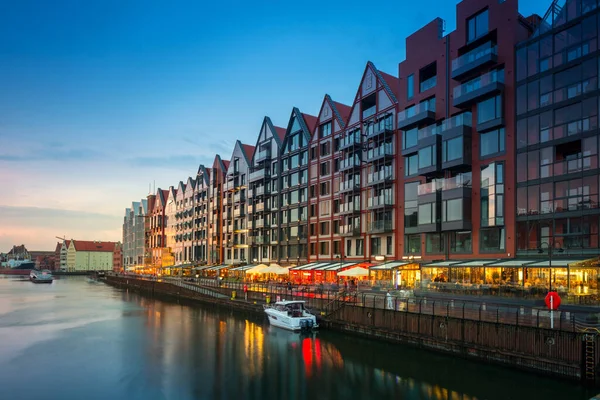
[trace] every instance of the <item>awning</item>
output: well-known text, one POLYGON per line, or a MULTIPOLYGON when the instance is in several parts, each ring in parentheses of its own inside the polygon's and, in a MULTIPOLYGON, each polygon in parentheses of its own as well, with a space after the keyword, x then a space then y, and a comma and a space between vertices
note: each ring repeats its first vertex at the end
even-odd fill
POLYGON ((441 261, 432 263, 425 265, 422 266, 424 267, 447 267, 451 266, 460 262, 460 261, 453 260, 451 261, 441 261))
POLYGON ((521 267, 529 264, 535 262, 535 260, 515 259, 511 259, 513 260, 508 260, 496 262, 487 265, 487 266, 492 267, 521 267))
MULTIPOLYGON (((572 264, 580 263, 586 261, 585 259, 579 259, 575 260, 571 259, 560 259, 554 260, 554 258, 551 262, 551 267, 566 267, 572 264)), ((542 261, 533 263, 527 265, 527 268, 548 268, 550 265, 550 260, 545 260, 547 261, 542 261)))
POLYGON ((194 265, 192 264, 180 264, 182 265, 178 265, 163 267, 164 268, 180 269, 183 268, 190 268, 194 265))
POLYGON ((454 264, 451 265, 452 268, 457 267, 478 267, 485 266, 492 263, 496 261, 497 260, 472 260, 474 261, 469 261, 461 262, 454 264))
POLYGON ((309 268, 314 265, 319 263, 312 263, 306 264, 293 267, 290 268, 290 270, 303 270, 309 268))
POLYGON ((246 266, 241 266, 235 267, 230 269, 230 271, 245 271, 255 267, 257 265, 244 265, 246 266))
POLYGON ((325 270, 328 271, 338 271, 341 269, 346 268, 357 265, 363 263, 363 261, 359 262, 353 262, 337 263, 333 263, 326 267, 325 270))
POLYGON ((228 265, 220 265, 218 266, 212 266, 206 269, 208 271, 218 271, 222 269, 227 268, 230 266, 228 265))
POLYGON ((409 262, 403 261, 391 261, 389 262, 371 267, 369 268, 372 270, 389 270, 402 266, 409 264, 409 262))
POLYGON ((331 262, 323 262, 319 263, 314 263, 311 265, 307 267, 301 268, 301 270, 306 271, 310 270, 323 269, 323 268, 331 265, 331 262))

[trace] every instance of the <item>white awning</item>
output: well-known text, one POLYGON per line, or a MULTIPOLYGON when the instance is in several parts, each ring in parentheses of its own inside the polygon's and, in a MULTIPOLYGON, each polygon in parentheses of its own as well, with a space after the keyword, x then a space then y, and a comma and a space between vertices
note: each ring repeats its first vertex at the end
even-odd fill
POLYGON ((341 269, 346 268, 357 265, 363 263, 362 261, 360 262, 353 262, 337 263, 333 263, 329 265, 326 269, 328 271, 338 271, 341 269))
POLYGON ((432 263, 425 265, 422 266, 424 267, 447 267, 451 266, 460 262, 460 261, 453 260, 451 261, 441 261, 432 263))
POLYGON ((241 266, 235 267, 230 269, 230 271, 245 271, 255 267, 257 265, 244 265, 246 266, 241 266))
MULTIPOLYGON (((552 268, 557 267, 566 267, 572 264, 580 263, 588 260, 584 259, 570 260, 561 259, 554 260, 554 258, 551 262, 551 264, 552 268)), ((550 267, 550 262, 551 261, 547 260, 546 261, 542 261, 533 263, 527 265, 527 268, 546 268, 550 267)))
POLYGON ((221 265, 217 266, 213 266, 209 268, 206 269, 209 271, 218 271, 222 269, 227 268, 230 266, 228 265, 221 265))
POLYGON ((513 260, 509 260, 494 262, 486 266, 493 267, 509 267, 507 268, 514 267, 520 267, 525 266, 534 262, 536 262, 534 260, 516 259, 511 259, 513 260))
POLYGON ((306 264, 293 267, 290 268, 290 270, 303 270, 309 268, 314 265, 319 263, 312 263, 306 264))
POLYGON ((402 261, 391 261, 383 264, 370 267, 371 270, 389 270, 402 266, 410 264, 408 263, 410 262, 402 261))
POLYGON ((496 261, 497 260, 472 260, 474 261, 470 261, 460 262, 456 264, 452 264, 451 266, 452 268, 457 267, 476 267, 485 266, 492 263, 496 261))
POLYGON ((331 263, 329 262, 322 262, 320 263, 314 263, 311 265, 305 268, 302 268, 303 271, 314 270, 318 269, 322 269, 324 267, 331 265, 331 263))

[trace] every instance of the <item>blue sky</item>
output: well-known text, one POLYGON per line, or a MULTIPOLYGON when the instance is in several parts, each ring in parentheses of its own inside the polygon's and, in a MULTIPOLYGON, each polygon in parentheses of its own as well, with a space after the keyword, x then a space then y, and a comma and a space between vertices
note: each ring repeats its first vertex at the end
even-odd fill
MULTIPOLYGON (((211 164, 216 152, 228 160, 236 138, 254 145, 263 117, 268 114, 276 125, 286 126, 293 106, 316 115, 326 92, 342 103, 351 104, 368 59, 381 70, 397 76, 398 63, 404 59, 405 38, 436 17, 445 18, 447 31, 455 29, 455 0, 431 0, 426 2, 386 1, 376 3, 337 1, 266 1, 170 2, 148 1, 20 1, 0 3, 0 127, 0 251, 6 251, 14 244, 26 243, 30 249, 53 249, 56 235, 91 240, 120 240, 124 207, 146 195, 151 182, 164 189, 196 173, 199 163, 211 164)), ((551 0, 521 0, 521 14, 544 13, 551 0)))

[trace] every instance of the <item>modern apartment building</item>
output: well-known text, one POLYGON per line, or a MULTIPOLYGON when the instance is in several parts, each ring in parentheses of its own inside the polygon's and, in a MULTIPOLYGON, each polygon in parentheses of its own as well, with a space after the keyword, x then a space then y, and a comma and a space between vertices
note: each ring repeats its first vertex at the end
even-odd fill
POLYGON ((318 119, 311 115, 301 113, 298 108, 293 108, 279 154, 279 198, 280 212, 277 220, 279 224, 278 244, 278 262, 285 264, 300 264, 308 261, 308 241, 307 237, 308 223, 308 196, 314 197, 317 193, 308 194, 308 175, 309 143, 318 119))
POLYGON ((247 216, 247 204, 248 174, 254 152, 254 146, 242 144, 238 139, 234 148, 226 175, 226 181, 223 192, 223 241, 225 244, 225 251, 224 264, 236 264, 247 262, 249 254, 247 216))
POLYGON ((438 18, 406 39, 406 60, 399 64, 400 87, 398 124, 401 134, 401 148, 399 152, 404 160, 398 167, 398 205, 403 206, 403 213, 399 213, 399 225, 404 227, 404 240, 399 242, 398 255, 415 256, 428 260, 507 258, 515 256, 515 152, 514 129, 515 67, 514 46, 531 34, 531 24, 519 14, 516 0, 465 0, 458 4, 456 30, 443 37, 443 21, 438 18))
POLYGON ((598 161, 599 66, 598 35, 600 27, 600 12, 596 1, 572 1, 554 1, 542 20, 536 21, 535 31, 529 39, 518 44, 516 52, 516 193, 516 252, 518 256, 548 256, 548 250, 560 256, 591 258, 600 254, 600 243, 598 237, 598 220, 600 213, 598 198, 600 173, 598 161))
POLYGON ((272 260, 277 262, 278 227, 279 201, 279 154, 286 132, 285 128, 274 126, 270 118, 265 116, 262 124, 251 163, 248 178, 249 186, 248 195, 249 199, 248 212, 248 229, 250 229, 249 243, 250 249, 250 261, 260 263, 267 263, 272 260))
POLYGON ((342 174, 340 170, 341 154, 340 149, 341 137, 351 111, 351 107, 334 101, 329 95, 325 95, 319 113, 318 125, 312 134, 309 153, 309 184, 316 196, 309 198, 309 209, 314 211, 310 216, 308 234, 309 244, 308 249, 310 261, 336 261, 344 256, 344 251, 342 241, 342 224, 343 220, 341 203, 344 186, 341 179, 342 174))
POLYGON ((144 244, 145 230, 144 226, 147 206, 147 199, 143 199, 138 202, 132 202, 131 207, 126 208, 123 225, 122 251, 123 259, 123 267, 125 268, 144 265, 144 244))
POLYGON ((208 262, 209 250, 209 246, 208 242, 210 219, 210 206, 209 208, 211 169, 201 164, 198 169, 195 181, 193 196, 194 196, 193 213, 194 211, 193 230, 193 261, 204 264, 208 262))
POLYGON ((182 182, 180 182, 177 188, 170 186, 168 190, 168 194, 166 201, 164 214, 165 222, 165 243, 161 255, 161 267, 169 267, 178 264, 177 252, 181 253, 182 247, 180 239, 182 235, 181 230, 181 224, 177 217, 179 212, 178 207, 178 196, 183 199, 183 193, 182 182))
POLYGON ((224 224, 223 215, 223 195, 226 177, 229 165, 229 161, 223 161, 219 155, 216 155, 212 165, 209 189, 209 241, 208 239, 209 251, 208 264, 221 264, 224 260, 224 247, 223 228, 224 224))
POLYGON ((156 194, 148 196, 148 206, 152 205, 150 212, 149 225, 148 223, 149 241, 148 246, 151 266, 155 268, 160 268, 162 265, 162 259, 163 251, 166 246, 166 236, 165 231, 167 223, 165 215, 167 198, 169 197, 169 190, 163 190, 159 188, 156 194))

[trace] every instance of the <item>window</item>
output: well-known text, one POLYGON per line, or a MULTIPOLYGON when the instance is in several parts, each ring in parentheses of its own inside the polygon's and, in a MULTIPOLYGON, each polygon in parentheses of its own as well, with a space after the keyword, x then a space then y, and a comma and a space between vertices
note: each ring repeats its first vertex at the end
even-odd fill
POLYGON ((319 242, 319 254, 322 255, 329 255, 329 242, 327 241, 322 241, 324 242, 319 242))
POLYGON ((328 195, 330 194, 330 190, 329 186, 330 182, 324 182, 320 184, 320 195, 323 196, 328 195))
POLYGON ((320 146, 320 156, 323 157, 327 156, 328 155, 332 152, 330 150, 331 146, 331 142, 327 141, 329 142, 323 143, 320 146))
POLYGON ((481 174, 481 227, 491 226, 504 225, 504 219, 503 212, 504 206, 503 163, 493 163, 482 167, 481 174))
POLYGON ((414 94, 414 74, 411 74, 411 75, 407 77, 407 100, 409 100, 413 98, 414 94))
POLYGON ((339 172, 340 168, 340 158, 336 158, 334 161, 334 171, 335 173, 339 172))
POLYGON ((420 88, 420 92, 424 92, 431 89, 435 87, 437 82, 437 66, 436 62, 435 62, 423 68, 419 72, 420 88))
POLYGON ((478 103, 478 124, 497 119, 502 117, 502 97, 503 96, 499 95, 478 103))
POLYGON ((333 254, 339 255, 340 253, 340 241, 334 241, 333 244, 333 254))
POLYGON ((425 204, 420 204, 418 207, 418 225, 423 225, 432 224, 436 223, 436 206, 435 208, 436 203, 429 203, 425 204))
POLYGON ((420 234, 417 234, 413 235, 405 235, 405 241, 404 254, 420 254, 421 252, 421 236, 420 234))
POLYGON ((413 154, 415 155, 406 156, 405 159, 405 176, 417 175, 418 173, 418 154, 413 154))
POLYGON ((448 140, 443 141, 442 146, 442 162, 447 162, 462 158, 463 156, 463 138, 464 137, 461 136, 448 140))
POLYGON ((316 224, 313 223, 309 225, 309 230, 310 236, 316 236, 316 224))
POLYGON ((330 135, 331 135, 331 122, 324 124, 319 127, 319 138, 324 138, 330 135))
POLYGON ((492 228, 480 229, 480 251, 489 252, 496 252, 505 250, 505 229, 502 227, 496 227, 492 228))
POLYGON ((437 165, 435 154, 436 156, 436 145, 432 145, 434 146, 429 146, 419 149, 418 156, 418 161, 419 169, 427 168, 437 165))
POLYGON ((403 131, 403 149, 407 149, 416 146, 418 142, 418 131, 417 127, 406 131, 403 131))
POLYGON ((467 20, 467 42, 470 42, 484 35, 488 32, 488 10, 485 10, 467 20))
POLYGON ((442 221, 444 222, 459 221, 463 219, 463 204, 462 197, 458 199, 446 200, 442 202, 442 221))
POLYGON ((480 156, 484 157, 502 152, 505 150, 505 131, 503 127, 499 129, 490 131, 491 132, 480 133, 480 156))
POLYGON ((393 253, 393 240, 392 236, 387 236, 386 239, 386 255, 392 255, 393 253))
POLYGON ((334 152, 338 152, 340 148, 340 144, 341 140, 340 137, 336 137, 335 139, 334 137, 334 152))
MULTIPOLYGON (((364 239, 357 239, 356 242, 356 255, 359 256, 363 256, 364 254, 364 239)), ((350 243, 350 240, 347 242, 350 243)))
POLYGON ((316 254, 315 247, 316 243, 310 243, 309 247, 309 251, 311 255, 312 255, 316 254))
POLYGON ((329 175, 330 171, 330 163, 329 161, 327 162, 321 163, 320 168, 320 176, 322 176, 329 175))
POLYGON ((315 198, 316 196, 316 187, 315 185, 311 185, 309 189, 310 198, 315 198))
POLYGON ((333 223, 333 234, 339 234, 340 230, 340 221, 338 220, 334 220, 333 223))
POLYGON ((350 256, 351 254, 351 245, 352 241, 351 240, 347 240, 346 243, 346 250, 345 254, 346 256, 350 256))
POLYGON ((418 202, 417 204, 418 188, 419 182, 412 182, 410 183, 405 183, 405 200, 404 207, 405 217, 404 221, 405 227, 418 227, 418 202))
POLYGON ((426 236, 426 253, 442 253, 445 248, 444 244, 445 238, 443 233, 427 233, 426 236))
POLYGON ((372 237, 371 240, 371 254, 374 255, 381 255, 381 238, 379 237, 372 237))
POLYGON ((310 152, 310 156, 311 160, 315 160, 317 157, 317 147, 315 146, 316 147, 311 147, 310 152))
POLYGON ((328 235, 329 233, 329 222, 321 222, 320 225, 320 230, 319 234, 322 235, 328 235))
POLYGON ((450 253, 468 253, 472 252, 472 235, 471 231, 460 231, 456 232, 450 232, 450 253))

